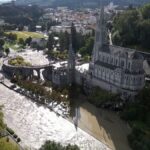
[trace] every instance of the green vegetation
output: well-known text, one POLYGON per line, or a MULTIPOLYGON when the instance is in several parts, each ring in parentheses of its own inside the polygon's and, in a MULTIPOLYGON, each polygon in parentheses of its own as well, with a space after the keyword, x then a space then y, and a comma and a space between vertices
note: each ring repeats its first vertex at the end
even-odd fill
POLYGON ((14 143, 10 141, 6 138, 0 138, 0 148, 3 150, 19 150, 19 149, 14 143))
POLYGON ((5 33, 9 35, 10 33, 15 34, 16 34, 17 38, 18 42, 20 38, 21 39, 25 40, 30 37, 33 38, 44 38, 44 35, 40 33, 34 32, 20 31, 14 31, 10 32, 7 32, 5 33))
POLYGON ((11 128, 7 127, 6 130, 12 135, 15 133, 11 128))
MULTIPOLYGON (((0 136, 0 149, 3 150, 19 150, 19 149, 15 143, 10 141, 9 142, 9 138, 1 138, 0 136)), ((3 131, 4 130, 6 126, 3 121, 3 115, 2 110, 1 112, 2 107, 0 107, 0 134, 2 130, 3 131)), ((10 128, 9 130, 11 130, 10 128)))
POLYGON ((150 99, 149 101, 150 95, 150 85, 148 85, 136 96, 135 101, 135 102, 128 104, 125 109, 121 115, 121 116, 124 120, 128 121, 130 125, 132 128, 132 132, 128 137, 129 142, 133 150, 149 150, 150 148, 150 99))
POLYGON ((2 27, 4 31, 8 31, 15 30, 17 27, 19 31, 22 31, 24 27, 25 26, 29 26, 29 30, 31 31, 35 31, 35 27, 37 24, 40 17, 42 16, 43 12, 42 8, 38 8, 40 7, 34 5, 29 7, 27 6, 19 6, 15 7, 11 5, 8 6, 4 5, 0 5, 0 18, 3 18, 7 24, 7 25, 2 27))
POLYGON ((150 4, 147 4, 141 8, 128 10, 124 12, 119 14, 115 17, 113 22, 112 37, 113 43, 117 45, 134 48, 140 50, 142 50, 149 51, 150 47, 150 4))
POLYGON ((82 56, 87 57, 92 55, 92 52, 94 44, 94 37, 90 36, 88 37, 84 37, 86 38, 85 41, 85 45, 84 43, 83 48, 82 46, 79 50, 79 52, 82 56))
POLYGON ((2 106, 0 106, 0 133, 5 127, 5 125, 3 121, 3 114, 1 110, 2 110, 2 106))
POLYGON ((99 88, 100 87, 96 87, 92 89, 92 91, 88 97, 88 100, 95 105, 99 107, 104 104, 111 102, 112 104, 112 102, 114 103, 119 101, 120 100, 119 95, 113 94, 112 93, 99 88))
POLYGON ((62 60, 66 60, 68 58, 68 54, 66 50, 64 51, 48 51, 47 53, 50 57, 62 60))
MULTIPOLYGON (((22 80, 22 79, 20 80, 18 76, 17 78, 11 79, 13 80, 11 81, 16 83, 21 87, 29 91, 38 96, 41 96, 51 101, 52 100, 60 102, 64 101, 68 102, 69 100, 67 96, 68 94, 68 90, 64 88, 65 89, 52 89, 51 91, 47 91, 45 87, 38 83, 34 83, 31 81, 22 80), (63 95, 65 96, 62 96, 63 95)), ((42 102, 45 103, 45 101, 42 102)))
POLYGON ((63 146, 59 143, 57 143, 53 141, 46 141, 44 145, 41 145, 43 146, 39 149, 42 150, 79 150, 78 146, 74 145, 73 146, 69 144, 70 145, 64 146, 63 146))
POLYGON ((32 65, 28 62, 25 62, 24 58, 20 56, 17 56, 17 57, 9 60, 8 63, 9 64, 15 66, 30 66, 32 65))
MULTIPOLYGON (((57 33, 53 32, 54 33, 49 34, 49 36, 47 44, 48 51, 47 54, 52 57, 56 58, 63 59, 63 60, 67 58, 67 52, 69 49, 69 45, 70 43, 69 38, 69 34, 66 32, 62 33, 64 32, 57 33), (54 40, 56 39, 53 37, 58 37, 58 40, 54 40), (53 51, 55 47, 56 49, 57 47, 57 51, 53 51), (60 46, 59 47, 57 46, 58 42, 60 46)), ((82 33, 77 33, 74 27, 74 25, 72 25, 72 46, 75 53, 80 53, 83 58, 83 60, 88 61, 90 60, 90 57, 92 53, 94 42, 94 34, 83 35, 82 33)))
POLYGON ((23 48, 25 48, 23 46, 16 43, 6 42, 5 43, 4 47, 3 45, 4 49, 10 48, 14 50, 18 51, 23 48))

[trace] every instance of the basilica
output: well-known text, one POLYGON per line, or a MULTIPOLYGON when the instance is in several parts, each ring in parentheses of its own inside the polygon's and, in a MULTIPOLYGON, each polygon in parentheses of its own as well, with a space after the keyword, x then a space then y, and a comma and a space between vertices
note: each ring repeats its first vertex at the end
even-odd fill
POLYGON ((32 78, 34 69, 38 74, 38 78, 40 78, 40 70, 43 69, 43 75, 45 79, 51 81, 54 85, 59 86, 65 86, 73 84, 78 84, 82 86, 90 89, 94 87, 99 87, 110 92, 120 94, 122 97, 127 98, 133 97, 144 87, 145 83, 145 73, 143 68, 143 64, 144 58, 140 53, 133 49, 126 48, 112 45, 108 40, 108 33, 106 27, 106 22, 104 12, 104 8, 102 8, 100 14, 97 19, 97 23, 95 33, 95 42, 94 44, 92 58, 90 62, 85 64, 81 64, 75 59, 76 57, 75 53, 72 47, 72 39, 70 36, 70 44, 68 54, 68 61, 62 62, 58 62, 54 64, 50 64, 45 66, 22 66, 20 67, 16 66, 12 66, 7 63, 7 60, 3 65, 3 70, 7 73, 12 76, 18 72, 22 74, 26 78, 32 78))
POLYGON ((118 93, 122 95, 124 97, 132 97, 136 95, 144 86, 145 84, 145 80, 143 67, 143 63, 144 59, 142 55, 135 51, 137 50, 117 46, 111 45, 108 42, 108 36, 106 28, 106 23, 104 15, 104 8, 102 8, 101 11, 100 15, 97 20, 97 25, 95 33, 95 43, 94 45, 92 59, 89 65, 89 69, 87 71, 86 79, 88 84, 92 85, 93 86, 97 86, 113 93, 118 93))

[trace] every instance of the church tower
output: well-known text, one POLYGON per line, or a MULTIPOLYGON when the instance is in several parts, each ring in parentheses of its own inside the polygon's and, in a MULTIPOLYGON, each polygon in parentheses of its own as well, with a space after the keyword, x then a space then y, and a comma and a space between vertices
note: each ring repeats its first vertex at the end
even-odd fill
POLYGON ((70 34, 70 41, 68 55, 68 81, 70 85, 73 83, 74 83, 75 77, 75 53, 72 46, 72 37, 70 34))
POLYGON ((109 44, 107 42, 107 37, 106 33, 107 35, 106 29, 106 25, 104 17, 104 6, 102 6, 101 9, 100 14, 97 18, 97 21, 95 33, 95 40, 93 52, 92 61, 93 63, 98 60, 98 52, 102 50, 103 49, 103 45, 109 44))

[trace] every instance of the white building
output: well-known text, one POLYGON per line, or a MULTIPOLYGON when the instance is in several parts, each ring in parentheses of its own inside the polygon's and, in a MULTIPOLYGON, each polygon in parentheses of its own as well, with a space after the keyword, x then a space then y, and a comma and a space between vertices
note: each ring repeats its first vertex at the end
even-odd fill
POLYGON ((90 64, 89 69, 89 75, 88 79, 89 83, 93 85, 94 86, 98 86, 106 90, 110 91, 114 93, 119 93, 125 97, 131 97, 135 95, 144 87, 145 81, 144 75, 143 64, 144 59, 143 58, 140 54, 136 52, 136 50, 126 48, 110 45, 108 44, 104 15, 104 9, 101 9, 101 13, 100 18, 98 18, 97 26, 96 31, 94 48, 93 52, 92 61, 90 64))

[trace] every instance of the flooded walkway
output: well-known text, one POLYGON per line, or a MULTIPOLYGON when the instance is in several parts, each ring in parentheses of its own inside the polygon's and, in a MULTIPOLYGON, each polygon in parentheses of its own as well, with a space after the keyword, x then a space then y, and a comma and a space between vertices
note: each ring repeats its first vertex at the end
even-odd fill
POLYGON ((95 107, 87 102, 83 102, 80 106, 78 112, 78 126, 85 131, 96 138, 104 143, 113 150, 131 150, 128 143, 127 136, 130 132, 131 131, 130 128, 127 123, 126 123, 119 118, 119 116, 114 113, 110 111, 103 110, 95 107))
POLYGON ((15 92, 8 89, 2 85, 0 83, 0 105, 4 105, 3 109, 5 121, 9 127, 13 129, 16 133, 22 140, 21 144, 28 147, 32 149, 37 149, 43 144, 45 140, 53 140, 57 142, 61 142, 64 145, 71 143, 69 144, 77 144, 81 149, 82 150, 109 150, 109 148, 104 144, 94 138, 82 130, 78 128, 78 131, 73 124, 66 120, 61 117, 58 117, 55 113, 50 111, 49 109, 42 106, 39 106, 30 100, 29 100, 25 97, 20 95, 15 92))

